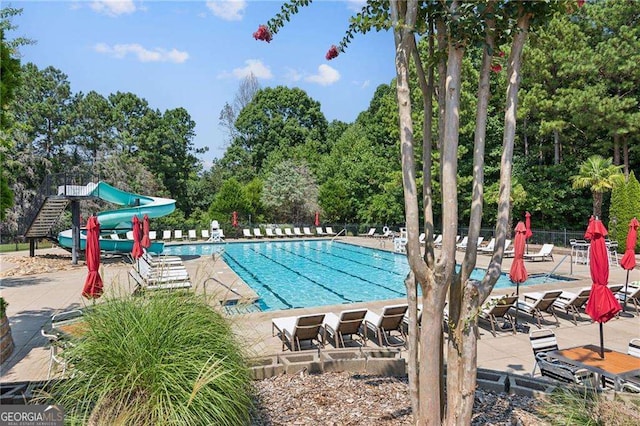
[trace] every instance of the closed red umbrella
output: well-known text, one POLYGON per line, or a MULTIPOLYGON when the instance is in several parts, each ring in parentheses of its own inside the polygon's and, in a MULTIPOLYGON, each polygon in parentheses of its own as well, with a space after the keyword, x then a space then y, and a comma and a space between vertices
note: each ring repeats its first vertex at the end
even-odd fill
POLYGON ((142 256, 143 252, 141 244, 141 237, 140 239, 141 229, 140 222, 137 216, 135 214, 132 219, 133 227, 133 238, 134 242, 131 254, 134 259, 138 259, 142 256))
POLYGON ((533 234, 531 230, 531 214, 527 211, 525 215, 525 225, 526 229, 525 238, 527 241, 533 234))
MULTIPOLYGON (((627 290, 629 275, 629 271, 635 268, 636 264, 635 253, 635 248, 637 240, 637 234, 640 224, 635 217, 629 222, 629 231, 627 235, 626 248, 623 256, 620 262, 621 267, 627 271, 626 277, 625 288, 625 295, 628 289, 627 290)), ((623 305, 623 311, 627 312, 626 311, 626 296, 623 305)))
POLYGON ((591 294, 585 311, 593 320, 599 323, 600 337, 600 357, 604 358, 603 324, 612 318, 621 310, 621 306, 607 285, 609 277, 609 261, 608 250, 606 246, 605 239, 608 233, 605 227, 599 219, 590 220, 589 225, 585 234, 585 239, 590 240, 590 248, 589 263, 592 282, 591 294))
MULTIPOLYGON (((526 226, 520 221, 515 228, 514 247, 514 259, 509 273, 510 279, 512 282, 516 283, 517 289, 517 295, 519 298, 519 284, 526 281, 528 277, 528 274, 524 262, 524 255, 526 235, 526 226)), ((518 305, 516 302, 516 314, 515 318, 516 326, 517 328, 518 310, 518 305)))
POLYGON ((238 227, 238 216, 237 211, 233 211, 232 216, 232 227, 238 227))
POLYGON ((149 221, 149 217, 145 214, 143 218, 142 230, 143 230, 142 234, 141 247, 146 248, 150 247, 151 243, 149 235, 150 226, 149 221))
POLYGON ((103 292, 103 282, 99 273, 100 259, 100 248, 99 243, 100 227, 96 216, 91 216, 87 222, 86 247, 85 254, 87 266, 89 272, 84 285, 82 293, 84 297, 92 299, 99 298, 103 292))
POLYGON ((315 222, 314 220, 315 226, 319 226, 320 224, 319 212, 316 212, 315 215, 315 222))

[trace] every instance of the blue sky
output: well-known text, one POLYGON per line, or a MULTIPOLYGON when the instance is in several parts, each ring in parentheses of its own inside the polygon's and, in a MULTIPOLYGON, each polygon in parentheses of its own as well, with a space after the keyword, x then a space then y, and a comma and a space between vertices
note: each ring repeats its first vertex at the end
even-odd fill
POLYGON ((269 43, 254 40, 252 33, 280 10, 281 1, 139 1, 133 0, 85 1, 5 1, 4 6, 23 8, 23 13, 12 21, 19 29, 8 34, 9 38, 24 36, 35 40, 38 44, 21 47, 22 63, 32 62, 41 68, 51 65, 67 74, 73 93, 95 91, 105 96, 118 91, 131 92, 147 100, 152 108, 162 110, 185 107, 196 124, 195 147, 209 146, 209 152, 201 157, 206 166, 223 155, 226 142, 219 125, 219 114, 226 101, 232 103, 243 77, 253 71, 262 87, 288 86, 301 88, 311 97, 320 102, 326 118, 352 122, 368 105, 377 86, 391 81, 395 74, 393 36, 388 32, 357 35, 345 53, 330 62, 324 57, 329 47, 342 39, 350 17, 363 5, 362 1, 316 1, 296 15, 269 43))

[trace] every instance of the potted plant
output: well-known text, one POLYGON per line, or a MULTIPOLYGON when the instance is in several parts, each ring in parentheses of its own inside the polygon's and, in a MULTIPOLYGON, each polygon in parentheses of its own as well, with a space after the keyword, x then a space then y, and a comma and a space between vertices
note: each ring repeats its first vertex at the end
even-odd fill
POLYGON ((4 298, 0 296, 0 364, 10 357, 12 353, 14 348, 14 344, 11 333, 10 324, 8 318, 6 314, 6 308, 8 304, 4 298))

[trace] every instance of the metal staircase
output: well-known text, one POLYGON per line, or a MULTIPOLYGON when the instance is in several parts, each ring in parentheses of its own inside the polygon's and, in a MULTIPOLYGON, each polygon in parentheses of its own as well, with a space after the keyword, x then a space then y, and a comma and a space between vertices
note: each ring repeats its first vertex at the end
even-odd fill
POLYGON ((69 198, 64 198, 55 196, 51 196, 45 198, 38 211, 35 217, 29 226, 24 235, 25 238, 42 238, 49 237, 52 227, 56 224, 70 202, 69 198))

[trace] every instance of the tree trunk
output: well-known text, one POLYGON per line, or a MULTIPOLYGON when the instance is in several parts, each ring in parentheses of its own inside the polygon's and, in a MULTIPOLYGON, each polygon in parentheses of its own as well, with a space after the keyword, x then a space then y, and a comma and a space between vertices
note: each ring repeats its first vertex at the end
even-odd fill
POLYGON ((561 159, 560 156, 561 149, 560 146, 560 139, 559 132, 558 128, 553 130, 554 142, 554 164, 556 165, 560 164, 561 159))
POLYGON ((625 179, 628 183, 629 175, 629 150, 628 141, 626 136, 624 136, 623 139, 623 156, 624 166, 623 170, 624 170, 625 179))
POLYGON ((621 164, 620 159, 620 135, 616 132, 613 136, 614 141, 613 152, 613 164, 615 165, 619 165, 621 164))

